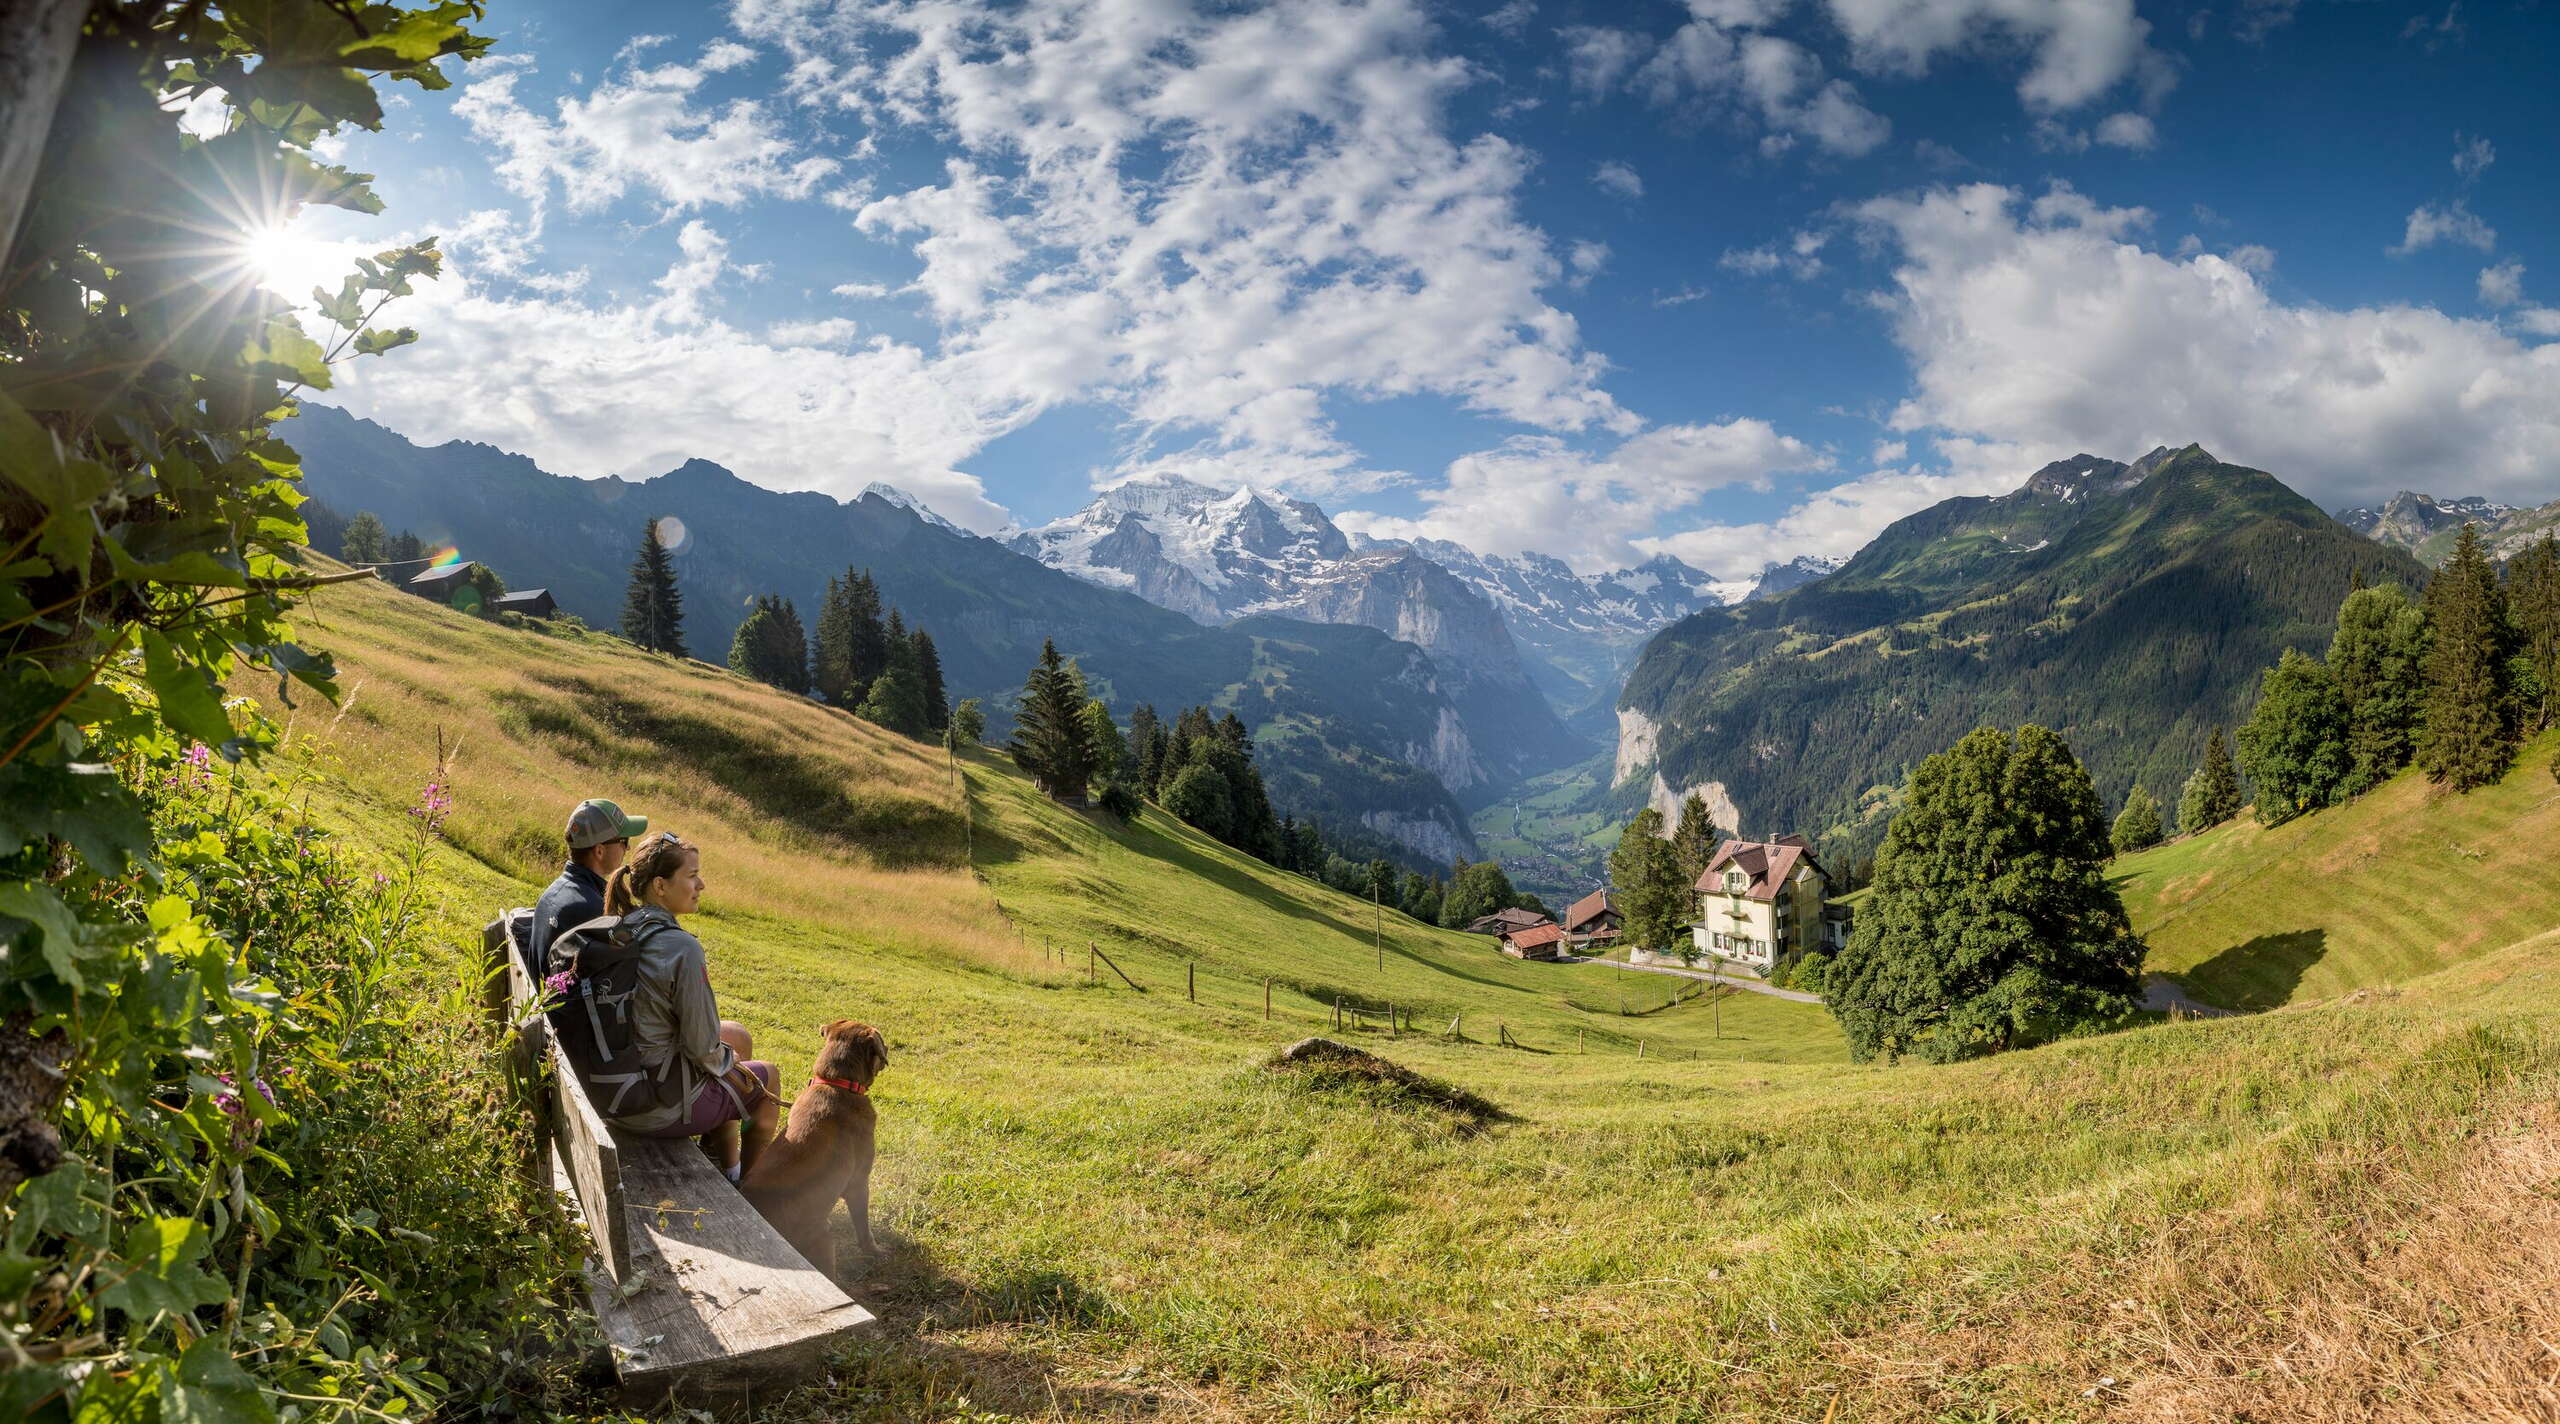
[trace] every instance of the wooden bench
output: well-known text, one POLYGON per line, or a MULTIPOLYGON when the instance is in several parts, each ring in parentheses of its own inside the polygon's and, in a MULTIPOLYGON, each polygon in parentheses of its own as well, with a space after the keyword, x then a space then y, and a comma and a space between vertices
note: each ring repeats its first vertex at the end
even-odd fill
POLYGON ((652 1399, 680 1391, 688 1397, 731 1395, 790 1383, 817 1371, 833 1346, 873 1323, 875 1317, 803 1258, 752 1209, 694 1141, 621 1135, 602 1120, 533 1008, 539 990, 517 950, 512 923, 530 910, 504 911, 483 930, 492 983, 508 986, 502 1001, 493 989, 486 1000, 514 1030, 515 1061, 534 1107, 527 1166, 561 1190, 590 1234, 596 1251, 587 1268, 591 1302, 626 1394, 652 1399))

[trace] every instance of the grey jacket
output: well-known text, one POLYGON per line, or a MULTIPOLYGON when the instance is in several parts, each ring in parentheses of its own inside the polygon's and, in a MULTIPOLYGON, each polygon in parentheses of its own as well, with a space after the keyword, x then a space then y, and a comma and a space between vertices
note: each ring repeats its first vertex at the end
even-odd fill
POLYGON ((701 942, 662 908, 644 905, 623 920, 635 928, 654 920, 668 926, 645 937, 641 949, 641 984, 632 1006, 634 1040, 643 1068, 655 1075, 673 1060, 672 1071, 680 1077, 685 1089, 673 1104, 646 1108, 611 1120, 615 1125, 636 1131, 656 1131, 686 1119, 702 1083, 726 1076, 735 1062, 734 1052, 718 1037, 721 1018, 707 975, 706 953, 701 942))

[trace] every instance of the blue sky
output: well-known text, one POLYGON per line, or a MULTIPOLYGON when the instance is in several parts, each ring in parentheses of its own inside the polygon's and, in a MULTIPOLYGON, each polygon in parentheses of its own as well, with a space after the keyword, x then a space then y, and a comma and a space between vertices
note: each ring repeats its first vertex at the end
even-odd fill
POLYGON ((644 477, 701 455, 762 484, 848 494, 885 479, 979 530, 1057 517, 1109 482, 1159 470, 1313 497, 1356 529, 1555 553, 1591 570, 1667 551, 1727 577, 1800 553, 1847 554, 1888 520, 1950 494, 2009 489, 2046 458, 2197 440, 2337 506, 2407 487, 2538 501, 2560 497, 2560 269, 2550 67, 2560 23, 2531 5, 2097 0, 1691 0, 1685 5, 1304 0, 1196 7, 1175 1, 498 4, 493 55, 344 144, 344 161, 380 174, 384 218, 323 214, 264 250, 276 280, 302 286, 354 250, 430 231, 446 236, 451 274, 399 314, 425 341, 352 371, 337 396, 418 440, 482 439, 571 474, 644 477))

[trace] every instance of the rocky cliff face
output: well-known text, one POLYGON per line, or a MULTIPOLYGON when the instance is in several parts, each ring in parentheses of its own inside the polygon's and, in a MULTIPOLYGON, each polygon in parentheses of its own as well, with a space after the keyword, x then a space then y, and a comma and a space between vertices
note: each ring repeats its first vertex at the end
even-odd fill
POLYGON ((2493 557, 2506 560, 2560 524, 2560 501, 2528 508, 2506 505, 2477 496, 2443 499, 2404 489, 2380 507, 2357 507, 2337 511, 2335 517, 2349 528, 2376 541, 2406 551, 2432 567, 2450 554, 2460 529, 2466 524, 2478 525, 2493 557))

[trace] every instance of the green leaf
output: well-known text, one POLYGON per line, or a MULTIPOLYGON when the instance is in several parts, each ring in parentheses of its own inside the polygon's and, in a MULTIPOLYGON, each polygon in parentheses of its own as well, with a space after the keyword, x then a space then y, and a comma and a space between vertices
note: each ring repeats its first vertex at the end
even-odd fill
POLYGON ((81 926, 51 887, 37 882, 0 883, 0 944, 16 938, 18 924, 32 927, 41 937, 39 950, 56 977, 76 987, 84 984, 78 964, 82 947, 81 926))
POLYGON ((377 355, 417 341, 420 334, 413 328, 402 327, 390 330, 368 329, 359 333, 354 342, 356 354, 367 356, 377 355))
POLYGON ((102 1308, 121 1311, 136 1321, 146 1321, 164 1312, 180 1314, 227 1298, 225 1285, 198 1265, 212 1244, 204 1223, 190 1218, 161 1217, 135 1225, 126 1235, 120 1260, 103 1268, 114 1277, 98 1298, 102 1308))
POLYGON ((244 348, 241 357, 256 375, 284 382, 298 383, 316 390, 328 389, 330 381, 325 351, 289 317, 280 316, 270 321, 260 336, 251 340, 244 348))
POLYGON ((162 719, 177 732, 213 746, 231 739, 233 730, 219 690, 208 669, 194 659, 184 656, 160 631, 144 629, 140 635, 145 655, 145 680, 157 698, 162 719))
POLYGON ((162 1424, 275 1424, 275 1410, 253 1377, 239 1366, 223 1337, 215 1335, 200 1339, 183 1354, 173 1377, 164 1377, 161 1395, 162 1424))
POLYGON ((0 770, 0 847, 11 851, 51 836, 70 843, 93 870, 113 876, 147 855, 151 846, 147 813, 107 766, 93 763, 47 763, 24 757, 0 770))

